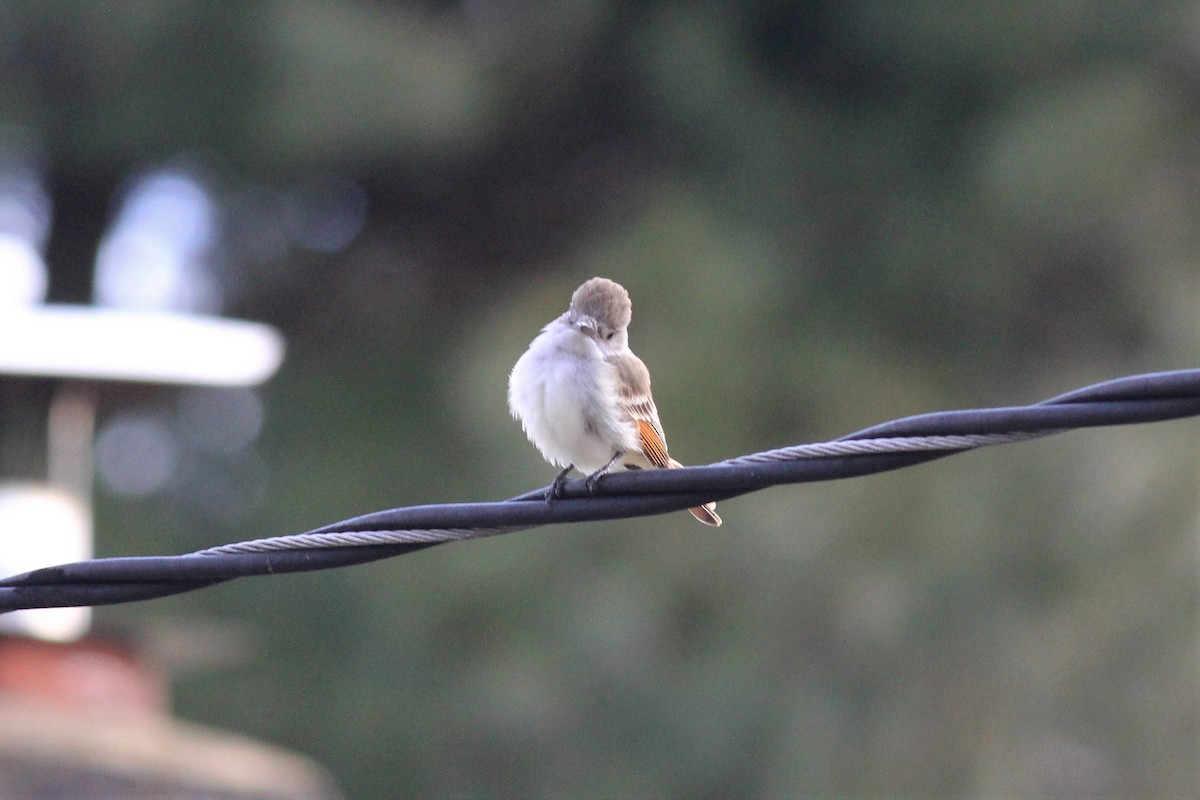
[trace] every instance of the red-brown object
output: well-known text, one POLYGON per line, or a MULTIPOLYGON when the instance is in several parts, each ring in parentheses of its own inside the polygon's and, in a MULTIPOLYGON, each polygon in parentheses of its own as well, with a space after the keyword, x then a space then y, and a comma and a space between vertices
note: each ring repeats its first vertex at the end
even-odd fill
POLYGON ((166 714, 168 709, 168 685, 164 671, 120 644, 92 638, 70 643, 57 643, 22 637, 0 637, 0 695, 12 695, 61 707, 118 714, 166 714))
POLYGON ((56 643, 16 636, 0 636, 0 798, 31 800, 160 800, 167 797, 179 800, 334 800, 341 796, 326 770, 303 756, 241 736, 176 719, 169 713, 168 671, 163 664, 116 639, 91 638, 71 643, 56 643))

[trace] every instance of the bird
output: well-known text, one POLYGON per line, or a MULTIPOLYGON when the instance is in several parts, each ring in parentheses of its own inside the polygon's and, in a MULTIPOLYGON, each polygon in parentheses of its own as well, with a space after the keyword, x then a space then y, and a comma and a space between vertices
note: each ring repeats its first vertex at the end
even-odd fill
MULTIPOLYGON (((557 497, 567 475, 575 468, 585 475, 590 489, 604 473, 626 469, 679 468, 684 466, 670 456, 659 414, 651 392, 650 374, 644 362, 629 349, 628 332, 633 306, 626 288, 608 278, 594 277, 580 285, 573 293, 567 311, 544 326, 514 366, 509 377, 508 402, 511 415, 520 422, 527 437, 549 463, 562 468, 547 494, 547 500, 557 497)), ((692 516, 705 525, 716 527, 723 523, 712 502, 689 509, 692 516)))

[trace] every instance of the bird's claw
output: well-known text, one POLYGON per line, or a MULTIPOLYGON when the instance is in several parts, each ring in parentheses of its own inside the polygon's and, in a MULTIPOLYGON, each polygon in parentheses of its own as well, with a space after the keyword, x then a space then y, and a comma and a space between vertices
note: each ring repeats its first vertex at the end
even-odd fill
POLYGON ((573 469, 573 465, 569 465, 559 473, 555 478, 546 493, 545 500, 548 506, 553 501, 562 497, 562 487, 567 481, 567 475, 573 469))
POLYGON ((613 464, 621 457, 622 452, 618 451, 604 466, 587 476, 585 480, 585 485, 590 495, 594 493, 599 479, 611 471, 613 464))

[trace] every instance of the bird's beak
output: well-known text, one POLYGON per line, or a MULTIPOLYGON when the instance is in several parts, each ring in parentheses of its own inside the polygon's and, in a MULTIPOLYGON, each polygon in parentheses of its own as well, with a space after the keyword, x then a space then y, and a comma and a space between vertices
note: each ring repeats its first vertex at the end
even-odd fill
POLYGON ((597 324, 591 317, 581 316, 574 319, 574 325, 585 335, 594 338, 597 336, 597 324))

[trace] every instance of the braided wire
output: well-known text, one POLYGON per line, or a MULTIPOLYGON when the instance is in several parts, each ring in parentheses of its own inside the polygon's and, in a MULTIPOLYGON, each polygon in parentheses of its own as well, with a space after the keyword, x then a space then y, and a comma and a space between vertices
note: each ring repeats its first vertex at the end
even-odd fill
POLYGON ((263 538, 218 546, 197 551, 194 556, 229 555, 302 549, 315 549, 400 544, 429 544, 478 538, 514 532, 530 526, 510 526, 508 527, 420 529, 381 531, 342 531, 322 533, 305 533, 263 538))
POLYGON ((733 458, 717 463, 724 466, 775 462, 807 458, 832 457, 869 454, 937 451, 956 452, 1038 438, 1062 432, 1055 430, 987 434, 911 436, 887 437, 833 441, 829 442, 804 444, 774 449, 733 458))
MULTIPOLYGON (((1037 438, 1053 434, 1058 431, 1011 432, 1010 433, 936 436, 888 437, 803 444, 754 453, 719 462, 712 466, 729 466, 884 453, 955 452, 1037 438)), ((195 555, 221 555, 352 546, 407 544, 428 544, 488 537, 528 529, 529 526, 344 531, 304 533, 258 539, 218 546, 199 551, 195 555)))
POLYGON ((299 534, 253 539, 174 556, 106 558, 49 567, 0 580, 0 613, 17 609, 119 603, 177 594, 245 576, 317 570, 350 565, 410 553, 445 542, 493 536, 550 524, 628 518, 681 510, 710 501, 719 501, 772 486, 862 476, 924 463, 967 450, 1036 438, 1078 428, 1162 421, 1200 415, 1200 368, 1129 376, 1086 387, 1027 406, 936 412, 885 422, 834 441, 790 446, 744 455, 702 467, 607 474, 594 488, 581 479, 566 482, 554 502, 547 502, 547 486, 504 501, 412 506, 375 512, 299 534))

